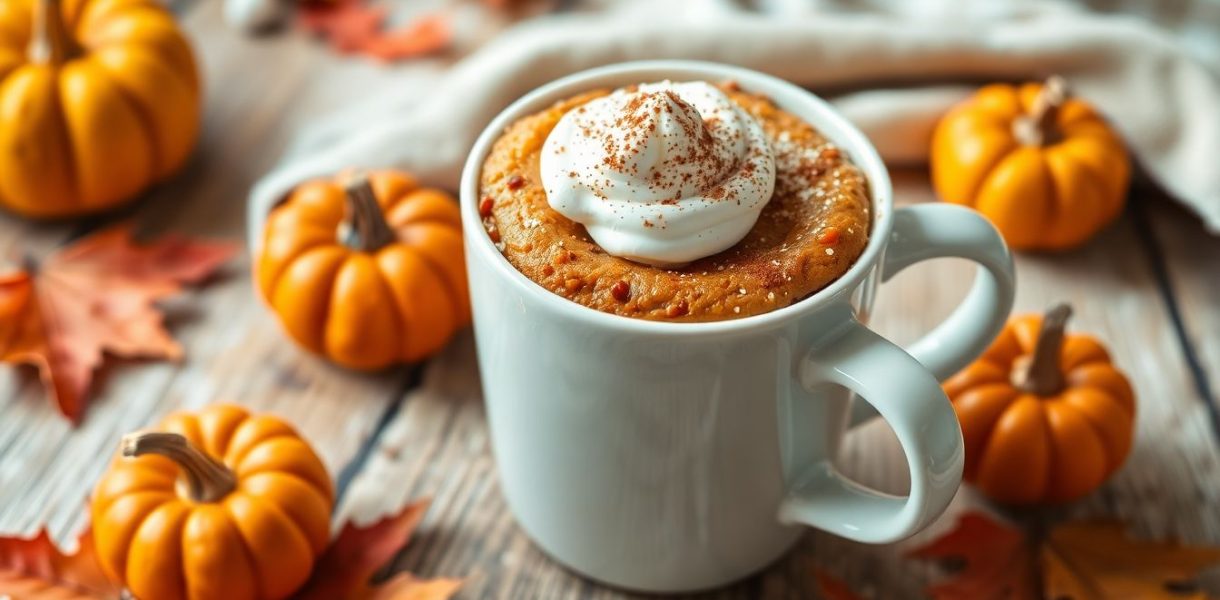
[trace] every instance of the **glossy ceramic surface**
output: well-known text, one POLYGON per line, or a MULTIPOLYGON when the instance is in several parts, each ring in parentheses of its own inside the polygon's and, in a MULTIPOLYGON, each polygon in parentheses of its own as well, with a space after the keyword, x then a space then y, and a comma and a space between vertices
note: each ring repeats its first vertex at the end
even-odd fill
POLYGON ((700 590, 725 584, 755 572, 787 551, 807 524, 865 542, 889 542, 913 534, 942 512, 959 486, 963 461, 960 429, 938 382, 974 358, 1001 328, 1013 302, 1012 258, 992 226, 969 210, 937 204, 894 210, 887 171, 867 139, 824 102, 803 89, 760 73, 722 65, 680 61, 653 61, 610 66, 563 78, 520 99, 495 119, 476 143, 463 174, 461 201, 479 360, 501 485, 518 522, 541 547, 559 561, 598 580, 633 589, 661 592, 700 590), (745 319, 702 324, 650 322, 601 313, 553 295, 514 270, 485 235, 477 212, 479 171, 489 147, 510 122, 584 90, 661 80, 736 80, 745 89, 770 95, 781 107, 809 121, 840 146, 867 174, 873 196, 873 232, 864 254, 847 274, 814 296, 789 307, 745 319), (864 327, 878 283, 914 262, 940 256, 965 257, 982 265, 970 295, 948 320, 906 352, 864 327), (831 462, 847 426, 873 409, 886 419, 902 443, 911 469, 911 495, 893 498, 839 477, 831 462), (851 411, 851 391, 860 394, 870 408, 851 411))

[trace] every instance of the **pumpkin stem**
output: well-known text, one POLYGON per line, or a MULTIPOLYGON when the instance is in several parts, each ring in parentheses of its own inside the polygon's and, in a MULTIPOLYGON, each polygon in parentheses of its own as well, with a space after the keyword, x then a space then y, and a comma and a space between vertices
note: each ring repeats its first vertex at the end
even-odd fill
POLYGON ((1062 302, 1048 310, 1044 315, 1038 337, 1032 354, 1024 369, 1019 370, 1015 378, 1015 386, 1022 391, 1041 396, 1049 396, 1057 393, 1065 387, 1065 378, 1059 364, 1062 350, 1066 324, 1072 312, 1071 307, 1062 302))
POLYGON ((60 65, 79 53, 79 48, 70 35, 64 22, 60 0, 37 0, 35 4, 32 35, 27 51, 29 60, 34 63, 60 65))
POLYGON ((1015 137, 1023 144, 1031 146, 1039 146, 1052 143, 1058 140, 1060 133, 1055 126, 1059 111, 1069 96, 1066 82, 1063 77, 1055 75, 1048 78, 1037 95, 1029 112, 1014 121, 1013 128, 1015 137))
POLYGON ((395 241, 397 236, 387 223, 367 175, 361 174, 352 177, 345 183, 346 203, 347 212, 339 232, 340 242, 353 250, 368 252, 375 251, 395 241))
POLYGON ((121 451, 123 456, 136 457, 148 454, 160 455, 170 459, 177 463, 185 477, 189 497, 192 501, 203 503, 219 501, 235 489, 237 482, 236 477, 232 471, 222 463, 199 449, 183 436, 177 433, 159 432, 142 432, 125 435, 121 441, 121 451))

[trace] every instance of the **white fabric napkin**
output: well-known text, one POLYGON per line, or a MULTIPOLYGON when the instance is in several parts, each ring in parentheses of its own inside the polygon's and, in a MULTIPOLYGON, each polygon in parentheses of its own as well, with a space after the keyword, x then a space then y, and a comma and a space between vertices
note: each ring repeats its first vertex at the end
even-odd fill
POLYGON ((251 245, 257 246, 266 212, 300 181, 352 167, 400 167, 411 171, 430 184, 455 190, 467 151, 483 127, 506 105, 539 85, 579 70, 622 61, 657 58, 701 59, 734 64, 778 75, 824 95, 868 135, 891 166, 925 163, 931 127, 945 110, 985 82, 1040 79, 1054 72, 1066 76, 1074 92, 1099 106, 1123 135, 1136 159, 1152 179, 1202 217, 1209 230, 1220 235, 1220 77, 1186 51, 1179 37, 1138 18, 1087 13, 1052 4, 913 2, 873 0, 868 11, 819 11, 817 1, 768 0, 747 11, 731 0, 643 1, 607 14, 578 11, 532 19, 503 33, 458 63, 426 87, 408 85, 390 74, 367 102, 321 120, 302 135, 279 166, 256 184, 251 193, 248 222, 251 245))

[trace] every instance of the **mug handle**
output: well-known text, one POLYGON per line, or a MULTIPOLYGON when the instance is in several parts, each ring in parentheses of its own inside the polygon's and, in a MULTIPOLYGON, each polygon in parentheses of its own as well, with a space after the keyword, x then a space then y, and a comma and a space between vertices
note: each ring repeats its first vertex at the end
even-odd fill
POLYGON ((828 457, 804 470, 780 505, 779 520, 785 524, 799 523, 822 529, 859 542, 886 543, 906 538, 926 526, 948 506, 960 484, 964 462, 964 446, 958 420, 938 381, 910 354, 857 321, 846 302, 837 308, 843 312, 837 321, 844 324, 828 338, 824 338, 802 359, 798 372, 800 382, 807 390, 830 384, 844 386, 872 405, 891 426, 905 453, 910 473, 910 494, 903 499, 859 485, 839 473, 828 457))
MULTIPOLYGON (((943 381, 962 369, 981 354, 1002 329, 1013 306, 1015 287, 1015 272, 1011 254, 995 226, 973 210, 952 204, 931 203, 900 208, 894 214, 895 223, 880 271, 883 283, 907 267, 924 260, 947 257, 966 258, 980 265, 968 295, 948 318, 907 348, 908 352, 928 369, 936 379, 943 381)), ((868 402, 854 402, 852 410, 851 427, 878 415, 868 402)))
POLYGON ((839 304, 841 326, 817 343, 800 362, 796 374, 806 390, 829 384, 841 385, 866 401, 853 403, 870 408, 852 413, 853 422, 864 414, 880 414, 891 426, 904 450, 910 473, 910 493, 905 499, 867 488, 841 475, 827 457, 812 465, 795 481, 779 508, 779 519, 785 523, 802 523, 860 542, 887 543, 913 535, 941 514, 951 501, 960 484, 964 462, 964 448, 958 420, 938 380, 951 375, 981 353, 1001 329, 1013 304, 1014 274, 1011 256, 995 228, 978 214, 962 207, 936 204, 905 208, 895 212, 895 226, 881 271, 883 282, 907 266, 926 259, 951 256, 971 259, 983 266, 968 296, 946 321, 906 351, 859 323, 850 304, 839 304))

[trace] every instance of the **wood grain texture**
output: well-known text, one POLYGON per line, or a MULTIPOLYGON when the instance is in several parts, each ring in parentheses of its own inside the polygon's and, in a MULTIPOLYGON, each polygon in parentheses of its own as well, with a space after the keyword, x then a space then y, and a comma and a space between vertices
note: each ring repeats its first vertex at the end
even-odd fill
MULTIPOLYGON (((1220 543, 1220 464, 1205 405, 1195 393, 1182 353, 1130 217, 1126 217, 1084 249, 1052 256, 1019 255, 1017 311, 1038 311, 1062 299, 1078 307, 1072 329, 1093 332, 1108 341, 1116 363, 1128 372, 1139 396, 1137 444, 1127 464, 1102 490, 1079 503, 1045 512, 1049 518, 1108 514, 1128 520, 1139 534, 1156 537, 1172 536, 1196 542, 1220 543)), ((419 536, 399 558, 395 567, 430 576, 467 577, 461 597, 616 598, 630 596, 581 579, 546 558, 513 522, 497 486, 470 336, 448 348, 425 369, 421 386, 404 397, 405 405, 378 440, 371 459, 352 484, 340 514, 368 521, 419 496, 436 499, 419 536)), ((969 488, 963 489, 946 515, 928 531, 903 544, 884 546, 862 545, 812 531, 792 554, 756 577, 704 598, 798 598, 815 596, 812 567, 816 564, 847 580, 867 598, 919 598, 922 587, 937 574, 935 566, 903 559, 905 550, 950 528, 955 516, 968 509, 995 510, 969 488)), ((968 290, 974 267, 961 260, 927 262, 908 270, 881 288, 873 325, 897 342, 909 342, 946 316, 968 290)), ((864 484, 903 494, 910 482, 901 450, 885 423, 873 422, 849 434, 839 461, 842 469, 864 484)), ((931 192, 922 174, 902 173, 896 179, 901 203, 931 201, 931 192)))
POLYGON ((1169 285, 1173 291, 1186 340, 1195 353, 1199 393, 1209 396, 1212 404, 1220 406, 1217 386, 1220 386, 1220 238, 1207 233, 1199 219, 1163 196, 1151 197, 1141 207, 1155 243, 1161 251, 1161 262, 1169 285))
MULTIPOLYGON (((284 415, 314 441, 332 473, 354 472, 339 514, 365 523, 422 495, 435 500, 418 534, 394 565, 427 576, 466 577, 461 597, 617 598, 625 595, 581 579, 545 557, 518 528, 505 505, 496 482, 470 331, 464 334, 424 368, 419 387, 402 393, 412 375, 404 368, 366 376, 330 367, 289 344, 250 290, 249 258, 243 255, 206 289, 168 304, 169 326, 188 354, 183 364, 119 361, 102 372, 97 397, 82 428, 74 431, 51 408, 31 373, 0 368, 0 534, 27 533, 45 524, 63 541, 82 525, 80 507, 122 432, 150 424, 169 411, 226 399, 284 415), (394 407, 397 411, 374 440, 373 433, 394 407)), ((1220 244, 1178 209, 1147 203, 1151 238, 1130 214, 1082 250, 1060 255, 1018 257, 1018 310, 1035 312, 1060 299, 1078 306, 1073 328, 1098 334, 1110 343, 1116 363, 1127 370, 1138 392, 1140 412, 1135 452, 1123 470, 1099 493, 1051 515, 1108 514, 1129 519, 1141 534, 1220 544, 1220 463, 1207 405, 1188 366, 1187 353, 1196 351, 1213 386, 1220 377, 1220 244), (1163 250, 1167 287, 1160 285, 1149 249, 1163 250), (1183 340, 1177 334, 1164 294, 1180 303, 1183 340)), ((204 134, 197 154, 183 173, 122 213, 73 224, 31 224, 0 215, 0 260, 14 261, 24 253, 42 257, 75 234, 129 216, 146 229, 242 239, 247 188, 286 148, 291 136, 317 114, 363 98, 362 82, 441 67, 429 61, 391 70, 364 61, 337 57, 299 34, 251 41, 222 26, 219 2, 174 2, 200 53, 207 91, 204 134)), ((915 598, 936 569, 901 558, 905 549, 946 529, 960 511, 988 505, 965 488, 946 517, 908 544, 869 547, 811 531, 795 552, 759 575, 707 598, 815 598, 814 564, 848 580, 865 598, 915 598)), ((897 342, 909 342, 947 315, 969 287, 974 270, 964 261, 945 259, 911 268, 882 289, 873 325, 897 342)), ((908 485, 905 460, 886 425, 876 421, 849 434, 839 461, 843 470, 865 484, 900 494, 908 485)), ((900 173, 896 179, 901 202, 929 201, 932 197, 922 174, 900 173)))
MULTIPOLYGON (((232 261, 212 284, 166 304, 167 324, 187 352, 184 362, 110 361, 98 375, 95 397, 82 426, 74 430, 53 409, 32 370, 0 369, 0 534, 28 533, 44 525, 63 541, 83 524, 82 508, 91 487, 108 462, 122 433, 151 424, 172 411, 224 400, 283 415, 313 440, 332 474, 337 474, 366 442, 384 411, 401 394, 406 368, 370 375, 345 372, 306 354, 288 342, 252 291, 247 254, 232 261)), ((295 131, 317 113, 361 98, 360 82, 385 74, 368 63, 349 64, 303 36, 283 35, 273 43, 245 38, 221 25, 220 2, 197 2, 179 8, 183 26, 193 38, 206 84, 204 128, 195 156, 179 176, 149 192, 133 208, 71 224, 31 224, 9 216, 0 217, 0 256, 11 262, 23 255, 44 256, 78 233, 128 217, 150 233, 165 230, 244 241, 245 194, 254 180, 273 165, 295 131), (332 85, 339 72, 349 85, 332 85)))

